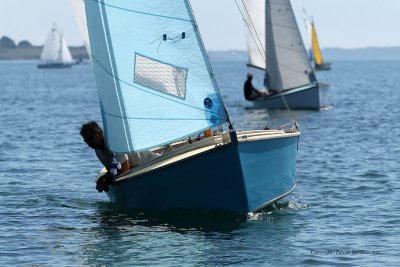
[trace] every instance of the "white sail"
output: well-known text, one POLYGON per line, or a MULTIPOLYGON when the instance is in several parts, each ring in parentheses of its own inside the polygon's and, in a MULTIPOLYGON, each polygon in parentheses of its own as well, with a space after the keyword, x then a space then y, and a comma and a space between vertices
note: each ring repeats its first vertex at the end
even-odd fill
POLYGON ((86 19, 85 6, 84 0, 70 0, 70 4, 72 8, 76 22, 77 24, 82 38, 87 52, 89 56, 91 55, 89 38, 86 19))
POLYGON ((69 49, 65 40, 64 36, 62 34, 61 39, 61 50, 60 55, 61 53, 60 61, 64 63, 71 63, 73 60, 71 53, 69 49))
POLYGON ((307 52, 308 52, 309 59, 311 60, 313 59, 312 48, 311 39, 312 41, 312 26, 311 21, 305 9, 303 7, 303 20, 305 31, 306 31, 307 37, 303 38, 307 52))
POLYGON ((245 24, 245 29, 247 45, 248 56, 249 66, 262 69, 266 69, 265 50, 265 42, 266 38, 265 33, 265 1, 260 1, 244 0, 247 16, 244 16, 245 24))
POLYGON ((55 24, 53 23, 52 27, 48 34, 41 53, 40 59, 43 61, 58 61, 60 57, 60 38, 55 24))
POLYGON ((247 24, 251 24, 257 34, 257 36, 246 34, 252 38, 247 42, 259 43, 258 39, 265 38, 263 42, 263 49, 264 56, 259 50, 259 60, 255 59, 256 53, 254 49, 250 49, 249 54, 250 60, 249 64, 258 67, 263 67, 259 63, 264 57, 266 63, 264 66, 269 83, 269 88, 277 90, 285 90, 310 84, 316 80, 312 70, 296 20, 291 4, 289 0, 243 0, 246 13, 245 19, 247 24), (262 24, 261 13, 264 13, 264 26, 262 24))

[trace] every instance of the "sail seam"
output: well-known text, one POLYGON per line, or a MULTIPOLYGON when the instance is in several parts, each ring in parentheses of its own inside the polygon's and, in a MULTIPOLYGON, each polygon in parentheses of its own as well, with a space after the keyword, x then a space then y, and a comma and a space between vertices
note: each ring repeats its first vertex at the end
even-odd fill
POLYGON ((274 42, 268 41, 267 43, 271 44, 277 47, 291 51, 302 54, 303 55, 304 53, 302 51, 295 49, 292 48, 287 46, 278 44, 274 42))
POLYGON ((191 22, 193 21, 181 18, 168 16, 156 14, 134 10, 129 9, 113 5, 100 2, 102 0, 92 0, 102 5, 117 9, 134 13, 151 16, 160 17, 164 18, 177 20, 189 22, 191 22))
POLYGON ((135 120, 166 120, 164 121, 171 120, 179 120, 196 121, 209 121, 208 119, 200 118, 163 118, 157 117, 149 118, 141 117, 143 118, 137 117, 132 117, 124 116, 120 116, 108 113, 103 110, 101 110, 101 112, 109 116, 115 117, 117 118, 121 118, 135 120))

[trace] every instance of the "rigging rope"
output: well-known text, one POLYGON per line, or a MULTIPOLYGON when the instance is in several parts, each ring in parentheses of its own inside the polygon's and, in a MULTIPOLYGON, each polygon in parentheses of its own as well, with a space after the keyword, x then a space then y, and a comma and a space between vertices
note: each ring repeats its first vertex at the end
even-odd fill
POLYGON ((284 95, 283 94, 283 87, 279 79, 276 78, 269 68, 268 64, 267 66, 266 52, 258 35, 256 31, 246 6, 243 0, 241 0, 243 6, 250 21, 250 23, 258 40, 258 41, 261 45, 262 51, 259 47, 253 35, 251 30, 244 17, 242 11, 239 6, 237 2, 237 0, 235 0, 236 5, 241 15, 243 20, 248 27, 248 28, 253 40, 254 41, 261 56, 265 63, 266 70, 268 70, 269 75, 278 86, 279 91, 283 102, 292 120, 292 121, 298 131, 298 126, 296 121, 291 111, 284 95))

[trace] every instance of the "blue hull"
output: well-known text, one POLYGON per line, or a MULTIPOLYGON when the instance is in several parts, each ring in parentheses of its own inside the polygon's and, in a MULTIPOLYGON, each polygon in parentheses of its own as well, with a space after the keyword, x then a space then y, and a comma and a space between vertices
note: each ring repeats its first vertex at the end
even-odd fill
POLYGON ((116 181, 107 193, 111 201, 126 209, 150 209, 154 210, 177 209, 195 209, 229 211, 244 213, 256 211, 267 205, 271 204, 290 192, 295 187, 295 167, 298 136, 287 137, 253 141, 241 140, 223 145, 140 175, 116 181))
MULTIPOLYGON (((328 100, 328 92, 329 86, 325 84, 313 84, 313 85, 296 88, 291 89, 283 92, 284 95, 289 107, 292 109, 320 109, 325 108, 329 105, 328 100)), ((256 108, 281 109, 286 108, 279 93, 274 95, 252 101, 253 106, 256 108)))

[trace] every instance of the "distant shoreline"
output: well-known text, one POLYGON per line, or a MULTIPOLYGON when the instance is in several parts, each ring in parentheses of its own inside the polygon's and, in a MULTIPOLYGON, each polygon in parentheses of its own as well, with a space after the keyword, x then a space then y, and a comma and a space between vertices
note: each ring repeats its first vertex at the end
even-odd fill
MULTIPOLYGON (((325 61, 331 61, 374 60, 389 60, 400 61, 400 47, 368 47, 366 48, 347 49, 339 48, 326 48, 322 50, 322 53, 325 61)), ((0 40, 0 60, 39 60, 41 52, 43 46, 33 46, 27 41, 22 41, 17 44, 11 39, 7 37, 2 37, 0 40)), ((211 60, 224 61, 247 61, 247 55, 246 51, 240 50, 222 50, 220 51, 208 51, 208 54, 211 60)), ((70 46, 69 48, 74 59, 89 59, 88 55, 84 46, 70 46)))
MULTIPOLYGON (((333 48, 323 49, 322 51, 325 61, 372 61, 376 60, 391 61, 400 61, 400 47, 396 48, 376 48, 354 49, 343 49, 333 48)), ((34 46, 27 48, 18 48, 9 49, 0 47, 0 60, 39 60, 42 48, 42 46, 34 46)), ((231 51, 208 51, 208 54, 211 60, 218 61, 247 61, 247 51, 229 50, 231 51)), ((77 60, 80 59, 82 60, 89 59, 88 55, 84 46, 80 47, 69 47, 73 58, 77 60)))
MULTIPOLYGON (((322 49, 322 52, 324 60, 329 62, 330 61, 400 61, 400 47, 370 47, 368 48, 347 49, 337 48, 328 48, 322 49)), ((208 54, 211 60, 224 61, 247 61, 248 57, 246 51, 230 50, 232 51, 208 51, 208 54)))
MULTIPOLYGON (((17 44, 10 38, 4 35, 0 40, 0 60, 39 60, 40 56, 43 46, 33 46, 30 42, 26 41, 22 41, 17 44)), ((88 55, 84 46, 70 46, 69 48, 71 52, 72 57, 75 59, 88 59, 88 55)))
MULTIPOLYGON (((42 46, 32 46, 28 47, 24 47, 8 48, 0 47, 0 60, 39 60, 42 49, 42 46)), ((89 58, 84 46, 80 47, 69 47, 71 54, 74 59, 87 59, 89 58)))

